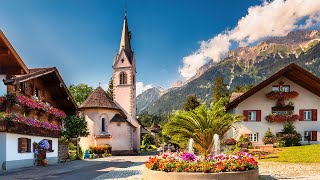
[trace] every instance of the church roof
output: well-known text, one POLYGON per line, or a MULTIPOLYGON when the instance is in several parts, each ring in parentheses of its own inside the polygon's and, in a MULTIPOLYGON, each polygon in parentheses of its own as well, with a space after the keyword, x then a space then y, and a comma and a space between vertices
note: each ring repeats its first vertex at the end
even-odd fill
POLYGON ((80 105, 80 108, 102 108, 120 110, 121 112, 121 109, 115 104, 107 93, 99 86, 99 87, 95 89, 93 93, 80 105))
POLYGON ((126 122, 128 121, 119 114, 117 114, 109 121, 114 122, 126 122))

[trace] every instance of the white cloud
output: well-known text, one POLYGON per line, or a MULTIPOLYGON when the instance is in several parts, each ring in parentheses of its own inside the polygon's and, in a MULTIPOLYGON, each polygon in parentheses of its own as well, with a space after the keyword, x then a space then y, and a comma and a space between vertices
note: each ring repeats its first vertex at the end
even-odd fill
POLYGON ((152 84, 150 84, 144 85, 143 82, 137 82, 136 85, 136 94, 137 96, 148 89, 152 88, 153 87, 152 84))
POLYGON ((320 22, 320 0, 275 0, 271 2, 264 1, 261 5, 249 7, 247 15, 243 17, 239 20, 237 25, 234 29, 225 31, 206 41, 202 41, 199 49, 194 53, 183 58, 183 66, 179 70, 180 74, 187 79, 195 75, 197 70, 202 66, 210 59, 217 62, 229 51, 232 42, 238 43, 238 45, 243 46, 256 42, 261 39, 270 36, 284 36, 294 29, 302 29, 309 28, 320 22), (306 20, 301 24, 298 23, 305 18, 306 20))

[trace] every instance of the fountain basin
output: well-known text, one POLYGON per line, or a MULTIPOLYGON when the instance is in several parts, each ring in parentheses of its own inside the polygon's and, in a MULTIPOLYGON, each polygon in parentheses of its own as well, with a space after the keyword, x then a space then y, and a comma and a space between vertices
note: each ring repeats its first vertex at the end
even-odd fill
POLYGON ((157 171, 151 170, 145 167, 143 171, 143 180, 255 180, 259 179, 259 171, 258 169, 254 170, 244 171, 226 172, 216 173, 206 173, 186 172, 171 172, 157 171))

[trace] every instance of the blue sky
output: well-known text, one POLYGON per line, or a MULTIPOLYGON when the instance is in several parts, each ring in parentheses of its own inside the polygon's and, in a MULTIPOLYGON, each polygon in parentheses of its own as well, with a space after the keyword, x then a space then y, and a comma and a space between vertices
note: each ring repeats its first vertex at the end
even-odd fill
MULTIPOLYGON (((99 82, 107 85, 112 73, 112 63, 115 55, 118 50, 123 20, 123 0, 0 0, 0 27, 29 68, 57 66, 67 85, 83 83, 96 87, 99 82)), ((241 18, 247 15, 249 7, 263 4, 262 0, 231 0, 227 1, 197 0, 127 0, 127 11, 129 27, 133 34, 132 45, 136 54, 137 66, 137 82, 141 82, 145 85, 150 84, 167 88, 178 79, 183 79, 178 69, 184 67, 183 58, 199 50, 199 41, 208 40, 229 29, 235 28, 241 18)), ((238 43, 243 43, 240 39, 238 43)))

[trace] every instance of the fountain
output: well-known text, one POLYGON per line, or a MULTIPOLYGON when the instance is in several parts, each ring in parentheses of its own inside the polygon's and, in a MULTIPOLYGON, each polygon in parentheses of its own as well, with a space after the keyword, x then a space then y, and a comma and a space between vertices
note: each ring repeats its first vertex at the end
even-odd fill
POLYGON ((213 138, 214 146, 214 155, 216 155, 220 153, 220 144, 219 135, 215 134, 214 134, 213 138))
POLYGON ((189 140, 188 149, 189 154, 190 153, 194 153, 193 149, 193 145, 194 141, 191 137, 189 140))

